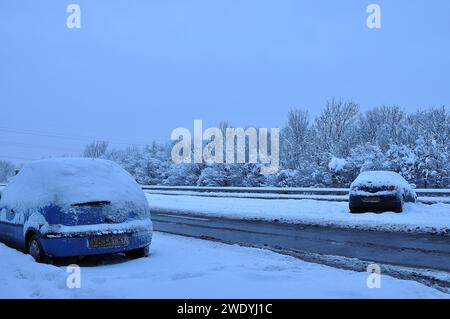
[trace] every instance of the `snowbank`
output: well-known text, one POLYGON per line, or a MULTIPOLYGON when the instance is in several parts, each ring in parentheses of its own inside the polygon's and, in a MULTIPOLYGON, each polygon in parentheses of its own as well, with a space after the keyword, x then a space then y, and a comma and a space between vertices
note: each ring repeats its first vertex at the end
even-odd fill
POLYGON ((0 298, 188 298, 449 298, 450 296, 416 282, 396 279, 385 275, 381 276, 381 289, 369 289, 366 284, 368 273, 347 271, 305 262, 298 259, 264 250, 239 247, 163 234, 155 232, 151 257, 130 261, 116 258, 103 265, 81 267, 81 289, 67 289, 66 282, 68 274, 65 268, 35 263, 31 257, 0 244, 0 298))
POLYGON ((276 200, 228 198, 210 198, 206 197, 147 194, 151 209, 166 209, 175 211, 179 213, 184 213, 243 219, 255 219, 271 221, 276 220, 291 223, 301 223, 325 226, 332 226, 370 230, 397 231, 441 233, 449 233, 450 225, 450 205, 441 203, 432 205, 406 203, 402 214, 398 214, 391 212, 380 214, 350 214, 347 202, 333 202, 310 200, 276 200))

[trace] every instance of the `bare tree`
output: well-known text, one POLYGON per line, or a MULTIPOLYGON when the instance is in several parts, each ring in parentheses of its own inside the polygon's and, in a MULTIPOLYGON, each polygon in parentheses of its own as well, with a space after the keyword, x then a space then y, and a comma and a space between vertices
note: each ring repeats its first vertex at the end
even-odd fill
POLYGON ((108 147, 109 143, 106 141, 94 141, 86 146, 84 151, 83 154, 84 157, 94 158, 98 158, 102 157, 106 154, 108 147))
POLYGON ((377 142, 383 151, 387 150, 391 143, 403 143, 406 133, 404 122, 406 119, 406 114, 399 106, 386 106, 384 105, 368 111, 360 117, 358 135, 362 143, 363 142, 368 142, 373 143, 377 142))
POLYGON ((7 182, 8 178, 15 175, 15 165, 10 162, 1 160, 0 163, 0 183, 4 183, 7 182))
POLYGON ((310 130, 310 120, 308 111, 299 109, 291 109, 288 114, 288 121, 281 133, 281 146, 282 158, 285 159, 285 167, 289 169, 294 169, 299 168, 302 158, 306 157, 310 144, 309 138, 310 130))
POLYGON ((419 111, 416 115, 417 119, 416 119, 420 135, 430 140, 434 140, 438 143, 444 144, 448 141, 450 134, 450 114, 444 106, 440 108, 431 108, 427 110, 423 111, 419 111))
POLYGON ((359 105, 351 101, 345 101, 333 99, 331 101, 327 101, 326 109, 315 119, 316 141, 317 145, 323 147, 323 151, 327 152, 331 155, 344 157, 349 155, 352 144, 355 142, 355 134, 351 134, 355 131, 355 124, 359 111, 359 105))

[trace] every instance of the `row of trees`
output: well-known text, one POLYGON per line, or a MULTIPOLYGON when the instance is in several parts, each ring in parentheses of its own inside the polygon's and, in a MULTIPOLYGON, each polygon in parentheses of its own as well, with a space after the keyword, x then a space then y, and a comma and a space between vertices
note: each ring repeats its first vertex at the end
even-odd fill
MULTIPOLYGON (((372 170, 392 170, 400 173, 409 181, 420 187, 429 188, 450 187, 450 115, 445 107, 422 110, 410 114, 397 106, 385 106, 377 107, 362 113, 357 103, 333 99, 328 101, 323 111, 312 121, 308 111, 300 109, 291 110, 288 114, 287 122, 281 131, 280 142, 280 169, 277 173, 266 176, 261 174, 261 166, 256 164, 174 164, 171 160, 171 150, 173 143, 161 144, 154 143, 143 148, 134 146, 123 149, 108 149, 108 142, 95 142, 88 145, 84 152, 84 156, 106 158, 117 162, 127 170, 142 184, 217 186, 266 186, 289 187, 301 186, 310 187, 347 187, 361 171, 372 170)), ((221 123, 221 129, 225 129, 229 124, 221 123)))
POLYGON ((0 183, 6 183, 9 178, 15 174, 15 168, 14 164, 8 161, 6 161, 0 160, 0 183))

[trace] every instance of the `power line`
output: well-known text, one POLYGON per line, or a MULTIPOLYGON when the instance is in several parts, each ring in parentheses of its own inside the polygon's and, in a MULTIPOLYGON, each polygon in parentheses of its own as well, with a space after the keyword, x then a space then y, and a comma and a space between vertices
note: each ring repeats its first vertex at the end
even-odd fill
POLYGON ((72 140, 87 142, 91 142, 97 140, 103 140, 107 141, 112 144, 124 145, 128 146, 132 146, 134 145, 144 147, 150 143, 143 144, 141 143, 135 143, 123 141, 108 139, 110 138, 76 135, 78 136, 53 132, 25 129, 14 128, 4 127, 0 127, 0 131, 16 134, 21 134, 37 136, 56 138, 72 140))
POLYGON ((78 149, 77 150, 73 149, 57 147, 32 144, 25 143, 19 142, 1 141, 0 139, 0 145, 3 144, 9 145, 13 147, 30 148, 48 150, 54 151, 69 152, 75 152, 79 153, 82 151, 78 149))
POLYGON ((0 155, 0 158, 9 159, 21 160, 30 161, 36 160, 36 158, 28 158, 24 157, 8 156, 4 156, 0 155))

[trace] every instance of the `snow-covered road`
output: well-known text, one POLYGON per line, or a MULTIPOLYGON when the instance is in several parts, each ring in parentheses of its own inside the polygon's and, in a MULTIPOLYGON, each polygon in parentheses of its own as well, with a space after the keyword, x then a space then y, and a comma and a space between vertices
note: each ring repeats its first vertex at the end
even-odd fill
POLYGON ((96 298, 100 297, 109 298, 449 298, 450 296, 434 289, 413 281, 405 281, 382 275, 380 289, 368 289, 366 283, 368 274, 342 270, 305 262, 298 259, 264 250, 234 246, 164 234, 155 232, 150 258, 129 261, 119 258, 111 259, 105 265, 91 266, 81 266, 81 289, 68 289, 66 285, 67 274, 65 268, 35 263, 31 257, 0 244, 0 298, 96 298))
POLYGON ((229 218, 246 219, 257 219, 269 221, 277 220, 292 223, 300 223, 325 226, 333 226, 349 228, 389 231, 425 232, 438 233, 448 233, 450 229, 450 205, 441 203, 432 205, 405 203, 404 213, 398 214, 391 212, 380 214, 349 214, 348 203, 344 202, 332 202, 312 200, 279 200, 232 198, 216 198, 176 195, 146 194, 151 208, 170 210, 174 212, 206 215, 229 218))

